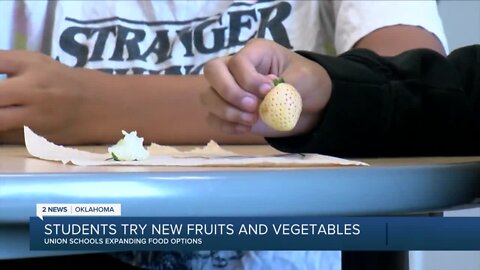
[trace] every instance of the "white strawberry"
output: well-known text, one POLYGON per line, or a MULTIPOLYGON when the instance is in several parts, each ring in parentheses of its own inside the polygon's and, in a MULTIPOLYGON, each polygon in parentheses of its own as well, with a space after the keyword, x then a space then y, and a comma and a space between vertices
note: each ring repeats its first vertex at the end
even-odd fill
POLYGON ((300 95, 296 89, 291 85, 286 83, 281 79, 277 80, 274 80, 274 88, 269 91, 261 103, 259 109, 259 113, 262 120, 270 127, 276 130, 283 131, 288 131, 293 129, 297 123, 302 110, 302 100, 300 95))

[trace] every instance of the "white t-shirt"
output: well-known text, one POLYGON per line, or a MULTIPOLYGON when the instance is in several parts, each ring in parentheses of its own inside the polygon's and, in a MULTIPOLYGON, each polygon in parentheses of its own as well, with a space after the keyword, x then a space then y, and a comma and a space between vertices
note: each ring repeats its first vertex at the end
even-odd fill
POLYGON ((404 24, 420 26, 435 34, 447 49, 447 44, 435 1, 249 1, 94 1, 49 1, 25 1, 21 9, 25 11, 28 24, 16 32, 25 32, 27 49, 39 50, 70 66, 97 69, 116 74, 199 74, 205 62, 216 57, 235 53, 252 37, 271 39, 292 50, 306 50, 329 54, 342 53, 348 50, 365 35, 375 30, 389 25, 404 24))

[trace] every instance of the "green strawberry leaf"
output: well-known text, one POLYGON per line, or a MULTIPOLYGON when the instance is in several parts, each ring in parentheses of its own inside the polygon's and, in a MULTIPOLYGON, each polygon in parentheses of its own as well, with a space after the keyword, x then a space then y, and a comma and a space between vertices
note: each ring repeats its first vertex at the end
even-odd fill
POLYGON ((274 79, 273 82, 274 86, 277 86, 278 84, 285 83, 284 79, 282 78, 277 78, 279 79, 274 79))

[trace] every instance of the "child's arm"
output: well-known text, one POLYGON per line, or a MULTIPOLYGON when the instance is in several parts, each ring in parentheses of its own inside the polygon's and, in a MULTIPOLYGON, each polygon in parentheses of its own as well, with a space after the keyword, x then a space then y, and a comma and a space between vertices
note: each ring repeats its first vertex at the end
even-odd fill
POLYGON ((322 65, 328 72, 332 80, 333 89, 331 98, 317 126, 309 133, 295 137, 267 140, 274 146, 284 151, 299 152, 315 152, 340 156, 354 157, 363 156, 473 155, 480 154, 479 128, 480 124, 480 79, 480 46, 473 46, 453 52, 447 59, 431 50, 413 50, 391 58, 383 58, 368 50, 355 50, 335 58, 304 52, 302 55, 322 65))
POLYGON ((263 138, 258 136, 232 136, 210 128, 204 123, 208 112, 200 103, 200 93, 209 88, 204 76, 175 76, 111 75, 97 71, 79 68, 70 68, 42 54, 25 51, 0 51, 0 73, 8 73, 9 79, 0 80, 0 143, 23 143, 23 125, 28 125, 38 133, 59 144, 86 144, 113 143, 119 140, 121 130, 136 130, 145 138, 146 142, 155 142, 165 144, 203 144, 214 138, 219 143, 265 143, 263 138))

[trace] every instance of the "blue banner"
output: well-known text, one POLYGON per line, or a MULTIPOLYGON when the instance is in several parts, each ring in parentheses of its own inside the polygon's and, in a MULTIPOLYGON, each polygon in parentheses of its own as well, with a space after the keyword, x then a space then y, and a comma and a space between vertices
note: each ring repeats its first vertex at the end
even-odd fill
POLYGON ((35 250, 87 250, 110 251, 133 250, 480 250, 480 218, 476 217, 220 217, 44 217, 43 220, 37 217, 30 217, 30 249, 35 250))

